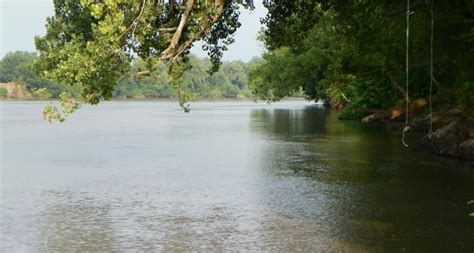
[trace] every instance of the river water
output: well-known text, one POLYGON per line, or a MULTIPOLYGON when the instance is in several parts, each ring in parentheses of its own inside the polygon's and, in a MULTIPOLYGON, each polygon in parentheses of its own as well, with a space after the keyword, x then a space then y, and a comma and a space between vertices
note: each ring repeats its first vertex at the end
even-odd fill
POLYGON ((1 250, 7 252, 18 251, 69 252, 73 251, 118 252, 131 251, 248 251, 287 252, 292 251, 335 252, 472 252, 474 248, 474 217, 467 217, 474 208, 465 203, 474 197, 474 173, 463 163, 443 160, 402 148, 399 135, 388 133, 379 127, 338 121, 336 113, 303 101, 289 101, 270 105, 247 102, 193 102, 190 114, 179 111, 175 102, 106 102, 96 106, 84 106, 63 124, 49 124, 40 120, 43 102, 0 102, 1 112, 1 250))

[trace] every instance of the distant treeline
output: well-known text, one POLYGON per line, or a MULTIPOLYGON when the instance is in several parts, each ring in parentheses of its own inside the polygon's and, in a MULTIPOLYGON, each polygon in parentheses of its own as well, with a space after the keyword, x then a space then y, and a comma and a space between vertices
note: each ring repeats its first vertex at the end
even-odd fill
MULTIPOLYGON (((197 97, 206 98, 222 98, 251 97, 252 94, 248 87, 247 77, 250 67, 261 62, 261 58, 255 58, 247 63, 240 61, 234 61, 224 62, 218 72, 210 76, 208 72, 211 66, 211 64, 208 59, 201 59, 191 54, 189 58, 192 68, 184 73, 184 85, 187 90, 197 97)), ((43 79, 34 71, 33 66, 37 57, 35 53, 16 51, 18 52, 8 52, 0 62, 0 82, 5 83, 11 83, 24 84, 29 91, 37 98, 56 98, 64 91, 76 97, 80 97, 81 91, 81 87, 64 84, 60 84, 43 79)), ((170 98, 177 97, 168 78, 168 68, 164 66, 147 76, 124 78, 119 84, 115 90, 114 97, 119 98, 170 98)), ((132 64, 131 68, 131 72, 143 69, 146 63, 139 59, 132 64)))
MULTIPOLYGON (((41 78, 33 69, 33 65, 37 57, 35 53, 18 51, 7 53, 0 62, 0 83, 10 83, 21 84, 21 87, 26 86, 27 91, 35 94, 37 98, 45 98, 58 97, 60 93, 64 91, 76 95, 80 95, 80 90, 78 87, 74 87, 67 85, 61 85, 41 78)), ((6 88, 2 88, 1 94, 6 97, 6 88)))

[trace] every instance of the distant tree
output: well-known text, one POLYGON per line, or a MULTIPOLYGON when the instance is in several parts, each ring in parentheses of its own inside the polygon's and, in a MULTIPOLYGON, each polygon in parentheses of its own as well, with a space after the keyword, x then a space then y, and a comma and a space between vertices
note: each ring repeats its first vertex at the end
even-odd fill
POLYGON ((35 62, 38 58, 35 53, 20 51, 8 52, 0 62, 0 82, 12 82, 26 85, 27 89, 32 92, 36 89, 45 88, 52 94, 52 96, 57 98, 61 92, 66 91, 72 95, 77 96, 80 92, 80 87, 73 87, 69 85, 62 85, 43 79, 34 71, 33 66, 35 62))
MULTIPOLYGON (((220 70, 211 76, 208 71, 212 64, 209 59, 202 59, 190 54, 188 60, 191 67, 183 73, 182 78, 183 82, 182 89, 192 94, 196 97, 213 98, 245 96, 249 96, 248 86, 247 84, 248 64, 240 61, 235 61, 223 62, 220 70)), ((148 98, 173 97, 177 95, 172 88, 172 81, 169 80, 169 75, 168 70, 165 66, 161 66, 153 72, 146 76, 131 76, 121 81, 114 92, 114 96, 119 97, 134 97, 134 91, 136 95, 137 90, 141 90, 140 96, 148 98)), ((141 71, 145 68, 145 62, 138 58, 131 66, 130 73, 135 73, 141 71)))
POLYGON ((33 63, 37 56, 33 53, 19 51, 7 53, 4 57, 0 62, 0 82, 16 82, 26 84, 28 88, 33 88, 37 85, 42 81, 36 73, 31 68, 33 63))
POLYGON ((33 93, 32 91, 34 97, 40 99, 48 99, 52 97, 52 93, 46 88, 45 87, 43 88, 39 88, 33 89, 33 93))

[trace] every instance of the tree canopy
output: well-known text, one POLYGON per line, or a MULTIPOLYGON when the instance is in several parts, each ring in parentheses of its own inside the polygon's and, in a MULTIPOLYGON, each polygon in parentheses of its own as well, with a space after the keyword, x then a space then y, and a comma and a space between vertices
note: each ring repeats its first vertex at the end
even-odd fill
MULTIPOLYGON (((222 54, 228 44, 233 42, 233 35, 238 27, 239 6, 253 8, 252 1, 214 0, 205 1, 197 0, 178 1, 174 0, 134 0, 130 1, 118 0, 54 0, 55 15, 47 19, 47 32, 45 36, 36 38, 35 42, 40 59, 36 65, 37 70, 46 78, 61 83, 82 86, 82 98, 85 102, 96 104, 101 99, 111 99, 117 83, 130 68, 132 62, 139 57, 145 61, 145 69, 133 75, 149 74, 165 63, 170 69, 171 77, 178 78, 189 67, 187 55, 194 41, 201 40, 205 42, 203 49, 207 51, 213 64, 211 71, 217 71, 222 54)), ((180 89, 182 82, 178 80, 175 84, 175 88, 180 89)))
MULTIPOLYGON (((268 0, 263 2, 270 12, 263 21, 266 26, 263 37, 268 52, 264 55, 265 63, 250 71, 250 83, 260 97, 271 100, 278 100, 301 87, 310 99, 324 99, 337 103, 344 100, 351 101, 353 106, 358 107, 387 108, 404 102, 405 94, 405 59, 406 49, 405 38, 407 1, 400 1, 298 1, 268 0)), ((472 66, 474 59, 474 1, 440 1, 433 4, 434 30, 434 93, 444 90, 455 90, 461 103, 467 104, 474 99, 474 73, 472 66)), ((411 1, 409 54, 410 58, 409 99, 427 96, 429 91, 430 69, 431 11, 432 1, 411 1)))
MULTIPOLYGON (((410 58, 409 95, 404 89, 405 75, 405 57, 406 1, 353 1, 349 2, 328 0, 263 0, 269 14, 261 20, 265 27, 261 38, 269 51, 263 56, 264 63, 251 68, 249 78, 254 93, 264 99, 275 101, 302 89, 309 99, 322 99, 336 103, 343 101, 349 102, 355 107, 388 108, 429 94, 430 73, 431 6, 434 6, 434 94, 447 89, 458 93, 457 99, 464 105, 472 104, 472 92, 474 88, 474 73, 471 66, 474 61, 474 2, 467 0, 451 1, 411 0, 411 11, 409 50, 410 58)), ((40 58, 35 67, 47 79, 82 87, 82 100, 93 104, 113 96, 118 83, 144 75, 152 75, 157 69, 168 70, 168 81, 180 96, 180 105, 190 98, 189 90, 197 91, 196 87, 186 87, 183 75, 199 83, 205 77, 188 73, 198 73, 200 69, 190 70, 189 49, 195 41, 201 40, 205 42, 203 47, 210 56, 210 72, 217 72, 225 46, 234 41, 233 35, 240 25, 238 21, 239 7, 253 8, 252 0, 216 0, 212 1, 192 0, 181 1, 143 0, 55 0, 55 15, 47 20, 47 35, 35 39, 40 58)), ((208 81, 225 83, 218 73, 213 77, 206 77, 208 81)), ((242 77, 237 75, 231 79, 233 83, 241 83, 242 77)))

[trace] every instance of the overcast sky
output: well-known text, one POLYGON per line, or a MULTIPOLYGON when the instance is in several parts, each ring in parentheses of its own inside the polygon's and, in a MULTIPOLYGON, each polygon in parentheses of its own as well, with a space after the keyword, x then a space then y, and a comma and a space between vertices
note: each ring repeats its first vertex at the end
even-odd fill
MULTIPOLYGON (((8 52, 20 50, 25 51, 35 51, 33 39, 35 35, 45 35, 45 18, 53 15, 53 0, 0 0, 0 59, 8 52)), ((255 0, 256 9, 251 12, 243 9, 240 18, 242 26, 236 33, 236 42, 229 47, 229 51, 225 52, 224 56, 224 60, 239 60, 248 61, 253 57, 261 54, 263 48, 256 40, 257 33, 260 28, 260 18, 265 16, 265 10, 260 0, 255 0)), ((202 51, 200 46, 196 44, 192 51, 195 54, 202 57, 206 55, 202 51)))

